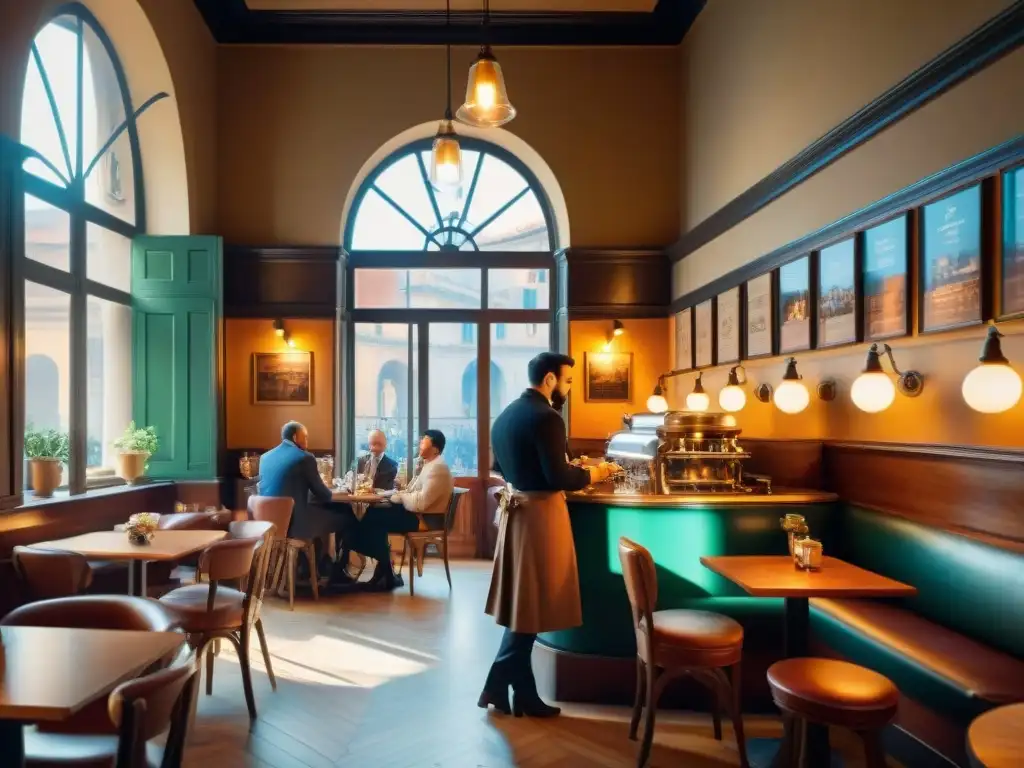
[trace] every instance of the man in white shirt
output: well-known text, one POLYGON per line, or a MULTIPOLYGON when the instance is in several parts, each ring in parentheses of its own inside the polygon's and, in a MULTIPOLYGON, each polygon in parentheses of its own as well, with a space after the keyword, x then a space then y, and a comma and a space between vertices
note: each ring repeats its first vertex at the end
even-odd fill
POLYGON ((450 470, 441 455, 445 446, 445 436, 438 430, 428 429, 423 433, 419 445, 419 455, 423 462, 423 468, 405 491, 392 495, 390 506, 376 506, 368 510, 361 520, 353 538, 353 549, 377 560, 377 566, 372 578, 365 588, 384 591, 403 585, 401 575, 392 571, 388 533, 404 533, 421 529, 435 529, 444 526, 444 517, 454 490, 454 481, 450 470))

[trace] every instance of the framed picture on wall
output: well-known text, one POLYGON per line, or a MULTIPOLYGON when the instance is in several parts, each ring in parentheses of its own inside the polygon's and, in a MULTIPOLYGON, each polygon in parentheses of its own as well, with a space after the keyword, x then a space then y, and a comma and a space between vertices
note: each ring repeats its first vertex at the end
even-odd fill
POLYGON ((253 353, 253 402, 258 405, 312 405, 312 369, 313 361, 312 352, 261 353, 253 353))
POLYGON ((1024 166, 1006 172, 1003 176, 1002 198, 1003 202, 1003 249, 1000 267, 1000 281, 1001 285, 999 315, 1001 319, 1024 316, 1024 166))
POLYGON ((614 403, 631 401, 632 369, 633 356, 631 352, 604 352, 592 353, 584 352, 584 367, 585 387, 584 398, 586 402, 599 402, 614 403))
POLYGON ((804 256, 779 268, 778 302, 779 353, 783 354, 811 349, 810 256, 804 256))
POLYGON ((864 338, 867 342, 909 334, 909 294, 908 290, 909 214, 904 214, 896 218, 868 229, 864 233, 863 292, 863 316, 864 338))
POLYGON ((691 308, 687 308, 676 314, 674 318, 675 328, 675 363, 674 368, 678 370, 685 370, 693 367, 693 312, 691 308))
POLYGON ((922 333, 982 323, 982 191, 979 183, 924 206, 921 219, 921 278, 919 282, 920 329, 922 333))
POLYGON ((713 330, 713 313, 712 300, 708 299, 695 307, 695 367, 700 368, 714 365, 713 330))
POLYGON ((818 327, 817 346, 821 348, 857 342, 858 335, 857 312, 857 276, 855 238, 849 238, 820 250, 818 263, 817 318, 818 327))
POLYGON ((752 358, 771 356, 773 349, 772 294, 772 272, 750 280, 746 284, 746 358, 752 358))
POLYGON ((740 335, 741 331, 740 312, 740 287, 735 287, 718 295, 717 299, 716 338, 717 352, 716 361, 719 365, 727 363, 738 362, 740 358, 740 335))

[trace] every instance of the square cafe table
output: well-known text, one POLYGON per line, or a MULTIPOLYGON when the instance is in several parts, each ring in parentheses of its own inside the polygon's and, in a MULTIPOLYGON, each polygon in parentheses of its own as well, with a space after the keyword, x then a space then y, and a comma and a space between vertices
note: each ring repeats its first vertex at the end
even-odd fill
MULTIPOLYGON (((796 569, 792 556, 726 556, 700 557, 701 563, 707 568, 739 586, 751 596, 785 598, 785 658, 808 656, 810 643, 809 602, 810 597, 847 598, 909 597, 917 593, 916 588, 864 569, 833 557, 824 557, 821 571, 807 571, 796 569)), ((808 722, 807 735, 807 765, 825 768, 829 765, 828 729, 808 722)), ((752 762, 757 759, 752 753, 752 762)))
POLYGON ((75 552, 95 560, 120 560, 129 561, 129 594, 135 594, 133 561, 141 562, 140 596, 146 596, 147 586, 147 563, 151 561, 176 561, 202 550, 227 536, 226 532, 213 530, 156 530, 152 541, 146 545, 135 545, 130 542, 126 533, 122 531, 98 531, 68 538, 31 544, 34 549, 54 549, 75 552))
POLYGON ((1 626, 0 632, 0 768, 23 766, 24 759, 24 725, 43 721, 52 722, 65 720, 93 701, 107 694, 125 680, 132 679, 156 661, 169 655, 186 641, 182 633, 19 626, 1 626))

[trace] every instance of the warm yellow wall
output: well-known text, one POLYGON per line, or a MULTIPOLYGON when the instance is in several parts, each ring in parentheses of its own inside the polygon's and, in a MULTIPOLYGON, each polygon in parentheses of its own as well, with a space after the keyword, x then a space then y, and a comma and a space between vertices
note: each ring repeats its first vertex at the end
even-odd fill
POLYGON ((275 334, 270 319, 232 319, 225 322, 226 414, 226 448, 231 449, 267 449, 279 443, 281 427, 290 420, 300 421, 308 428, 310 449, 333 450, 335 386, 334 381, 334 323, 330 320, 285 320, 286 328, 295 342, 294 350, 313 352, 313 401, 311 405, 254 405, 252 393, 252 356, 254 352, 284 352, 293 351, 275 334))
MULTIPOLYGON (((219 197, 220 233, 230 242, 269 244, 332 244, 340 241, 344 200, 362 164, 385 142, 410 127, 442 117, 444 102, 444 56, 441 48, 361 47, 222 47, 219 52, 219 197)), ((678 50, 670 48, 576 49, 511 48, 497 50, 513 102, 520 114, 507 128, 534 148, 553 170, 567 202, 573 246, 637 246, 670 244, 678 234, 678 50)), ((453 90, 457 101, 464 92, 466 71, 477 49, 461 48, 453 51, 453 90)))
POLYGON ((578 438, 607 438, 611 433, 622 429, 622 414, 646 410, 646 400, 651 395, 659 375, 670 368, 670 350, 667 340, 671 322, 667 319, 646 319, 642 320, 624 320, 625 332, 611 342, 610 352, 633 352, 632 401, 628 403, 585 403, 585 383, 584 353, 603 353, 613 321, 573 321, 570 325, 570 353, 575 359, 574 382, 570 395, 570 436, 578 438))
MULTIPOLYGON (((686 118, 682 130, 684 219, 692 226, 886 89, 1009 4, 1006 0, 981 0, 972 3, 872 0, 781 0, 769 4, 740 0, 709 3, 683 44, 686 118), (748 13, 729 11, 744 4, 748 13)), ((917 181, 1024 132, 1024 50, 1011 54, 895 125, 676 265, 673 295, 679 296, 917 181)), ((813 403, 805 414, 793 417, 752 401, 739 417, 747 434, 759 436, 927 442, 1009 446, 1024 446, 1024 404, 1002 416, 983 416, 968 410, 959 392, 964 374, 975 364, 985 329, 893 341, 900 367, 919 369, 927 378, 925 393, 916 400, 899 399, 886 414, 870 416, 853 408, 848 387, 863 365, 865 346, 799 355, 800 369, 812 387, 823 375, 839 380, 839 399, 831 404, 813 403)), ((1024 372, 1024 327, 1007 323, 1003 350, 1024 372)), ((749 364, 751 380, 777 383, 783 372, 782 358, 749 364)), ((723 387, 727 368, 705 374, 709 391, 723 387)), ((674 403, 680 404, 692 377, 673 385, 674 403)))

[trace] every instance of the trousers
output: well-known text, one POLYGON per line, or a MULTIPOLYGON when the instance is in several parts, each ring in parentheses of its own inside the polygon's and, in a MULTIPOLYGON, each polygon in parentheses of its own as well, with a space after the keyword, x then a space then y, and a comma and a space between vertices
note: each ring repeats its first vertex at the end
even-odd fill
POLYGON ((485 684, 485 689, 494 692, 506 691, 510 684, 520 695, 532 698, 537 695, 531 660, 536 634, 515 632, 506 628, 485 684))

